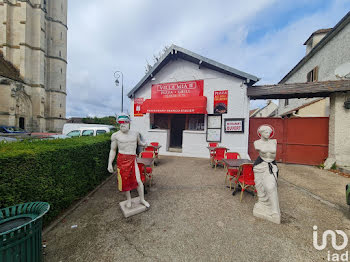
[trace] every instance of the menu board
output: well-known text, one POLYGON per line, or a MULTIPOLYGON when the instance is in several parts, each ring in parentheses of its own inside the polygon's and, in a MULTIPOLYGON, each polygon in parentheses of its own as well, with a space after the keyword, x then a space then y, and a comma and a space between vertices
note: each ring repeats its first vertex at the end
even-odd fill
POLYGON ((221 138, 222 122, 222 115, 212 114, 208 114, 207 119, 207 135, 206 140, 207 138, 207 142, 221 142, 221 138))
POLYGON ((208 128, 221 128, 222 120, 222 116, 220 115, 208 115, 208 128))
POLYGON ((207 142, 221 142, 221 129, 207 129, 207 142))

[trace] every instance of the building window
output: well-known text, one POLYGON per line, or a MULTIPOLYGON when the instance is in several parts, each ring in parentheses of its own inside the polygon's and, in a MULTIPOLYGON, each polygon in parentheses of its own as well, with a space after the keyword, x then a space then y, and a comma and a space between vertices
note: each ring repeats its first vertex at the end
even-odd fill
POLYGON ((169 129, 169 116, 171 115, 165 114, 153 114, 153 117, 151 117, 151 129, 169 129))
POLYGON ((59 116, 60 117, 62 117, 61 113, 59 116))
POLYGON ((60 108, 62 108, 62 104, 60 104, 60 108))
POLYGON ((284 102, 284 106, 288 106, 289 104, 289 99, 285 99, 284 102))
POLYGON ((318 66, 315 67, 315 68, 310 71, 307 75, 307 82, 313 82, 318 81, 318 66))
POLYGON ((60 86, 60 91, 62 88, 60 84, 60 86))
POLYGON ((59 51, 59 57, 61 57, 61 51, 59 51))
POLYGON ((199 115, 193 114, 194 115, 190 114, 192 115, 188 115, 188 119, 187 130, 204 130, 204 115, 198 114, 199 115))
POLYGON ((63 38, 63 33, 61 31, 61 41, 63 38))
POLYGON ((61 71, 61 75, 63 72, 62 67, 60 71, 61 71))

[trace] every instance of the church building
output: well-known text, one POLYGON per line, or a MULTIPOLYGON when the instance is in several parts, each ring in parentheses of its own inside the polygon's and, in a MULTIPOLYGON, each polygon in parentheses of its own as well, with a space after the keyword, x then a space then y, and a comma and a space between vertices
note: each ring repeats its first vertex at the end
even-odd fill
POLYGON ((66 79, 67 57, 67 0, 0 0, 0 125, 16 126, 31 131, 41 132, 45 131, 60 132, 66 120, 66 79))

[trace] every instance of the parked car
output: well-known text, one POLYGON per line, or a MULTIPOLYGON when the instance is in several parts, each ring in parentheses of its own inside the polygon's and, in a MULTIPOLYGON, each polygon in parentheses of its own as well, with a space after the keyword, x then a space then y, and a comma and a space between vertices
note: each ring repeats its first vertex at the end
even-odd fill
POLYGON ((17 142, 18 140, 16 138, 6 137, 0 136, 0 143, 3 142, 4 143, 13 142, 17 142))
POLYGON ((115 132, 116 130, 116 128, 115 127, 111 128, 110 127, 98 126, 99 127, 93 126, 95 127, 81 127, 71 131, 66 135, 70 137, 89 136, 94 136, 111 132, 115 132))
POLYGON ((108 128, 108 131, 106 132, 115 132, 116 130, 115 126, 111 125, 90 124, 79 123, 68 123, 64 124, 62 132, 63 135, 66 135, 72 131, 75 131, 85 127, 88 128, 95 128, 99 127, 108 128))
POLYGON ((71 138, 71 136, 69 136, 61 134, 57 134, 55 135, 51 135, 48 137, 55 139, 62 139, 71 138))
POLYGON ((28 133, 26 130, 13 126, 0 126, 0 133, 13 133, 15 134, 28 133))

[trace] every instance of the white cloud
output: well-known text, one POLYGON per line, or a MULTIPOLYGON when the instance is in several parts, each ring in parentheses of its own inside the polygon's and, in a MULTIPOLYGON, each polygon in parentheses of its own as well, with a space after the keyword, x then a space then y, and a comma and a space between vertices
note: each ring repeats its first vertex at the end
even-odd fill
MULTIPOLYGON (((261 83, 276 83, 303 57, 304 51, 302 44, 312 32, 320 28, 334 26, 346 12, 347 1, 334 1, 328 10, 321 10, 294 20, 281 27, 277 25, 275 30, 270 30, 259 36, 252 42, 247 42, 248 33, 260 27, 263 20, 273 24, 272 16, 279 10, 285 12, 298 5, 302 7, 308 1, 304 0, 286 1, 280 2, 276 0, 236 1, 187 1, 183 0, 173 1, 130 0, 126 1, 106 0, 84 0, 84 5, 79 1, 69 1, 68 24, 68 37, 67 116, 112 115, 120 111, 120 87, 115 87, 113 73, 117 70, 124 72, 124 94, 131 90, 143 76, 146 59, 151 62, 153 55, 157 53, 165 46, 173 43, 243 71, 262 77, 261 83)), ((265 101, 254 101, 251 106, 263 106, 265 101)), ((124 101, 124 108, 129 109, 130 104, 126 95, 124 101)))

